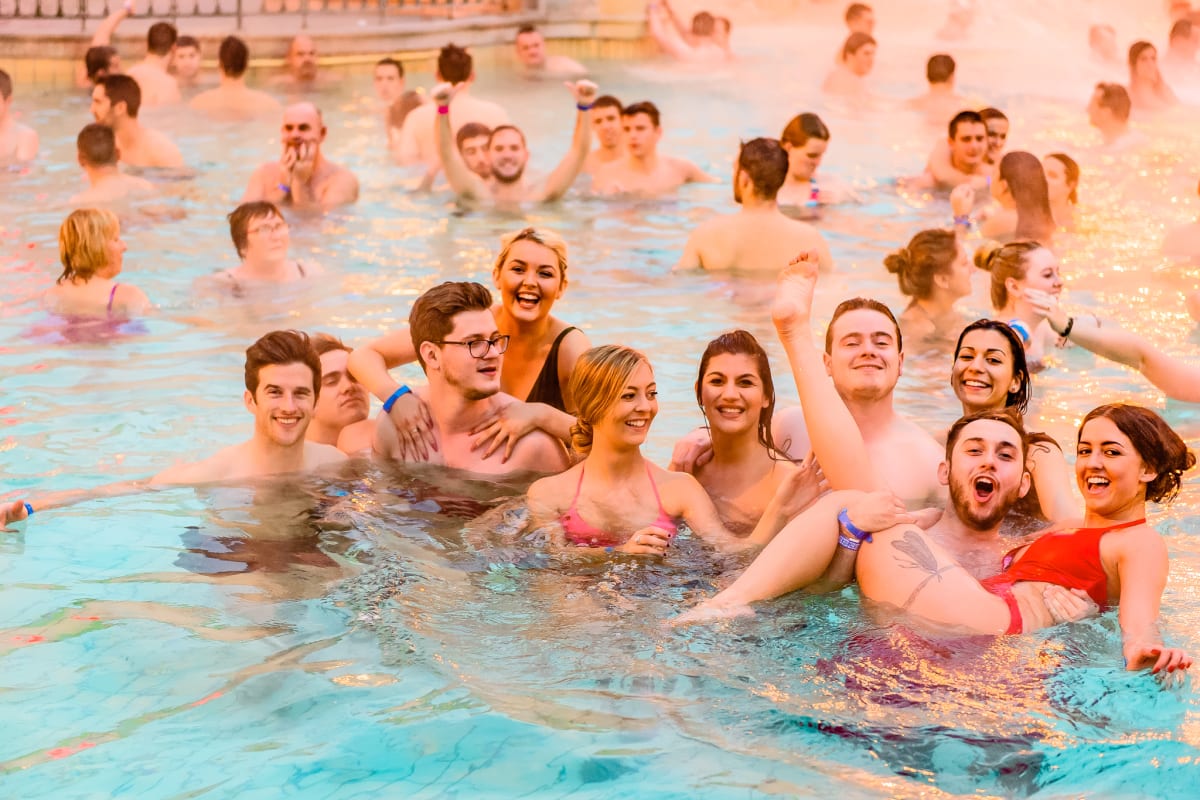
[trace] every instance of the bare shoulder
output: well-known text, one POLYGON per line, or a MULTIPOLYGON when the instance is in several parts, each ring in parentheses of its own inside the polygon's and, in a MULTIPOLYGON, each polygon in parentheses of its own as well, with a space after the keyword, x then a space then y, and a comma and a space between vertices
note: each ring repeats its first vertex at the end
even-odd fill
POLYGON ((570 504, 574 496, 574 485, 579 479, 579 473, 582 468, 582 463, 558 474, 540 478, 530 485, 527 495, 530 510, 535 514, 554 516, 561 514, 570 504))
POLYGON ((150 480, 151 485, 172 485, 210 483, 229 477, 241 457, 243 445, 239 444, 224 448, 207 458, 197 462, 178 464, 161 471, 150 480))
POLYGON ((333 445, 311 442, 305 442, 305 451, 304 455, 305 469, 314 470, 330 465, 344 463, 348 457, 333 445))

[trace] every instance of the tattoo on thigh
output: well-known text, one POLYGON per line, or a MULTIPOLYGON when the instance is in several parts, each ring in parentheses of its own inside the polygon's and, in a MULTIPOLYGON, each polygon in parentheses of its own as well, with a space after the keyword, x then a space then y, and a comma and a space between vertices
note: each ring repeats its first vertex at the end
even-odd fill
POLYGON ((936 578, 940 582, 942 574, 954 568, 955 564, 939 567, 937 559, 922 536, 913 531, 906 531, 901 539, 893 539, 892 546, 902 554, 894 557, 902 568, 913 569, 926 573, 926 577, 915 587, 902 606, 902 610, 907 610, 930 581, 936 578))

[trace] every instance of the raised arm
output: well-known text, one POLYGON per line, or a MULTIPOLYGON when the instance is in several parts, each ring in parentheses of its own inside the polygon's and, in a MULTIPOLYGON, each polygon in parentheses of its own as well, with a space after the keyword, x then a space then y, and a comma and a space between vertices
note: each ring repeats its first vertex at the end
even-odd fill
POLYGON ((467 168, 457 152, 449 117, 449 105, 457 90, 457 86, 447 83, 443 83, 432 88, 431 95, 438 108, 434 121, 435 129, 435 139, 439 156, 448 182, 451 188, 459 198, 473 200, 482 199, 487 193, 481 179, 467 168))
POLYGON ((581 80, 575 83, 568 82, 566 86, 571 90, 577 109, 576 119, 571 146, 567 154, 547 179, 541 202, 551 202, 560 198, 569 189, 586 163, 591 141, 591 108, 598 93, 598 88, 594 82, 581 80))
POLYGON ((680 32, 671 21, 673 14, 668 8, 666 13, 670 16, 666 19, 656 3, 650 3, 647 7, 647 24, 651 35, 662 49, 671 56, 683 60, 691 60, 695 55, 693 49, 686 41, 680 32))
POLYGON ((385 404, 392 404, 386 412, 395 428, 401 451, 408 460, 427 460, 429 451, 437 449, 436 440, 432 432, 432 417, 426 404, 413 391, 408 391, 390 375, 388 370, 417 360, 408 328, 405 327, 354 349, 348 358, 348 368, 352 376, 385 404))
MULTIPOLYGON (((90 42, 89 47, 109 46, 113 35, 120 23, 133 14, 134 4, 132 0, 129 0, 119 7, 103 20, 97 28, 90 42)), ((76 69, 75 82, 78 87, 83 88, 90 85, 85 63, 79 62, 76 69)))

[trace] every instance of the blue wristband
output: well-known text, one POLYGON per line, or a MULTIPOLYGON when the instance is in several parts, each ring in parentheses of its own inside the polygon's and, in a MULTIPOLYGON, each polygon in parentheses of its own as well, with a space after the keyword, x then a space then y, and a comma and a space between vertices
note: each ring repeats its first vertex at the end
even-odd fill
POLYGON ((290 186, 286 184, 281 183, 276 186, 285 194, 290 194, 291 192, 290 186))
POLYGON ((594 104, 588 104, 586 105, 577 103, 577 109, 582 112, 585 112, 591 110, 594 104))
POLYGON ((861 545, 860 541, 854 538, 845 536, 844 534, 839 534, 838 545, 846 549, 852 551, 858 551, 861 545))
POLYGON ((953 218, 953 222, 956 226, 960 225, 963 226, 969 230, 972 226, 972 220, 970 215, 955 215, 953 218))
POLYGON ((32 506, 29 502, 24 502, 23 504, 28 517, 34 515, 34 510, 32 506))
POLYGON ((412 392, 412 391, 407 385, 402 385, 391 394, 383 404, 383 411, 388 414, 398 399, 403 396, 412 392))
POLYGON ((1014 318, 1007 322, 1009 327, 1018 334, 1024 345, 1028 346, 1032 338, 1032 334, 1030 330, 1022 320, 1014 318))
POLYGON ((857 527, 850 521, 847 508, 843 508, 839 513, 837 518, 839 523, 845 531, 853 536, 860 541, 873 542, 872 534, 862 530, 857 527))

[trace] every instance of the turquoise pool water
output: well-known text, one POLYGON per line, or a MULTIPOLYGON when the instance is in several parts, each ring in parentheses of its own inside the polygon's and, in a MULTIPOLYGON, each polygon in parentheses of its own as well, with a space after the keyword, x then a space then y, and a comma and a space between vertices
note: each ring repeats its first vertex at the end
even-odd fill
MULTIPOLYGON (((660 625, 738 567, 687 541, 663 564, 620 562, 584 569, 546 559, 536 541, 514 540, 509 519, 469 525, 469 517, 517 491, 366 466, 354 485, 158 492, 85 503, 37 516, 17 533, 0 535, 0 797, 685 797, 1029 795, 1114 797, 1190 795, 1200 771, 1200 714, 1194 690, 1163 692, 1147 677, 1122 672, 1115 614, 1022 638, 924 642, 861 615, 855 592, 768 604, 755 619, 676 632, 660 625), (351 531, 319 531, 311 511, 322 504, 348 512, 351 531)), ((691 225, 729 204, 729 186, 691 187, 675 201, 609 204, 579 196, 521 219, 451 215, 445 197, 407 194, 405 176, 386 162, 363 79, 326 98, 330 155, 351 165, 363 180, 363 201, 352 210, 292 225, 293 253, 314 257, 334 274, 326 287, 268 302, 206 303, 190 297, 192 279, 235 260, 224 222, 254 165, 276 153, 275 128, 205 129, 189 118, 147 119, 176 135, 199 175, 166 189, 189 214, 186 222, 129 227, 125 275, 161 305, 144 334, 96 344, 51 342, 36 332, 48 321, 36 298, 57 273, 55 234, 77 180, 72 141, 88 115, 79 94, 22 95, 21 103, 42 133, 44 157, 30 174, 0 176, 0 491, 30 494, 148 476, 176 458, 196 456, 245 437, 249 418, 240 407, 242 353, 248 341, 276 326, 324 330, 361 342, 403 319, 415 294, 444 276, 487 279, 498 236, 529 221, 562 231, 571 245, 571 286, 555 313, 586 329, 594 342, 624 341, 652 353, 663 401, 647 453, 664 463, 673 440, 700 420, 689 389, 703 342, 735 325, 756 332, 782 365, 766 312, 770 283, 668 273, 691 225)), ((794 112, 816 108, 835 132, 825 169, 858 185, 865 203, 832 211, 823 222, 841 270, 822 284, 819 317, 852 292, 902 304, 880 258, 919 229, 948 219, 944 200, 898 197, 889 179, 919 170, 933 134, 892 107, 840 109, 814 94, 833 44, 824 29, 784 30, 739 30, 743 62, 713 77, 648 65, 602 65, 601 87, 628 101, 650 96, 664 109, 664 145, 726 176, 739 138, 776 133, 794 112), (809 64, 793 62, 797 47, 813 53, 809 64)), ((1021 50, 977 39, 955 48, 964 85, 1011 112, 1013 146, 1043 154, 1064 146, 1084 163, 1081 234, 1060 243, 1070 299, 1187 356, 1200 344, 1180 300, 1198 274, 1156 254, 1163 228, 1196 217, 1194 117, 1186 113, 1148 125, 1156 145, 1128 161, 1090 154, 1082 109, 1092 79, 1082 69, 1045 88, 1050 26, 1020 18, 1021 50)), ((1076 420, 1100 400, 1135 399, 1163 411, 1195 447, 1200 431, 1195 408, 1168 403, 1130 371, 1068 351, 1037 377, 1036 425, 1068 442, 1076 420)), ((1172 509, 1154 511, 1173 558, 1163 617, 1168 639, 1200 651, 1200 544, 1195 476, 1172 509)), ((477 93, 500 99, 529 130, 534 169, 545 173, 565 149, 571 100, 559 85, 511 86, 483 75, 477 93)), ((902 410, 938 431, 955 416, 944 354, 910 353, 896 398, 902 410)), ((930 39, 907 29, 880 57, 880 93, 901 98, 918 89, 906 76, 930 49, 930 39)), ((979 279, 968 308, 986 313, 986 285, 979 279)))

